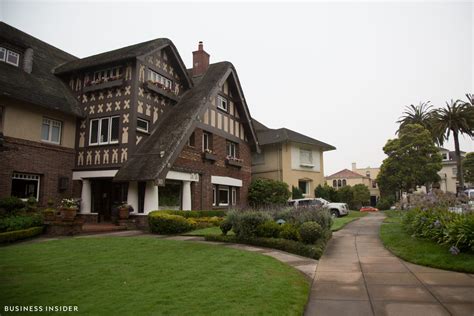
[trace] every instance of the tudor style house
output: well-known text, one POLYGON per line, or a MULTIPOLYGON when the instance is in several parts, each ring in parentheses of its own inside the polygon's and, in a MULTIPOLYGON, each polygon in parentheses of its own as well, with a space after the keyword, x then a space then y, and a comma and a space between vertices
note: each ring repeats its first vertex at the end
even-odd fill
MULTIPOLYGON (((209 63, 209 54, 205 52, 201 41, 197 51, 193 52, 193 68, 187 70, 173 42, 168 39, 160 38, 81 59, 68 55, 54 63, 48 62, 41 74, 50 76, 63 89, 56 93, 63 95, 64 107, 74 109, 73 121, 77 118, 76 126, 70 132, 75 134, 73 145, 69 144, 74 158, 64 172, 72 176, 75 196, 81 198, 81 216, 92 222, 111 220, 113 207, 127 201, 133 208, 135 216, 144 215, 155 209, 206 209, 242 206, 246 205, 248 185, 251 179, 251 151, 259 151, 257 139, 251 122, 251 118, 235 68, 230 62, 209 63)), ((50 51, 60 51, 47 44, 36 40, 49 49, 38 54, 40 61, 48 60, 50 51)), ((24 169, 11 169, 5 172, 10 178, 24 169)), ((21 33, 23 37, 31 37, 11 27, 9 32, 21 33)), ((55 119, 54 115, 44 114, 45 119, 55 119)), ((56 121, 64 122, 57 119, 50 122, 52 130, 56 121)), ((48 91, 55 90, 46 85, 44 89, 48 91)), ((60 135, 66 134, 64 124, 60 135)), ((1 195, 13 193, 6 189, 1 195)), ((56 165, 55 159, 51 158, 50 163, 56 165)), ((4 121, 8 120, 8 107, 4 121)), ((33 93, 30 98, 37 100, 33 93)), ((14 88, 19 83, 11 83, 14 88)), ((25 164, 30 159, 25 157, 25 164)))
POLYGON ((80 104, 69 91, 68 86, 51 73, 53 68, 77 58, 22 32, 0 21, 0 197, 12 195, 24 199, 32 196, 44 204, 50 199, 55 200, 72 195, 72 169, 74 168, 75 154, 76 119, 83 116, 80 104))
POLYGON ((309 198, 314 196, 314 189, 319 185, 324 183, 324 170, 323 153, 326 151, 335 150, 335 147, 315 139, 285 128, 272 129, 253 119, 254 127, 257 133, 261 150, 260 154, 257 152, 253 153, 252 166, 252 178, 264 178, 286 182, 291 189, 292 186, 297 187, 302 191, 304 196, 309 198))

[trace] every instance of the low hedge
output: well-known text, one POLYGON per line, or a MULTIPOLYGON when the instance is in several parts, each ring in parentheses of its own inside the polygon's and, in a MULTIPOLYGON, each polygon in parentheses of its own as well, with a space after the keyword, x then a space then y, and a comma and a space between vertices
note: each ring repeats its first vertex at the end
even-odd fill
POLYGON ((25 214, 11 215, 0 218, 0 232, 5 232, 22 230, 33 227, 41 226, 43 223, 43 216, 39 213, 27 213, 25 214))
POLYGON ((204 240, 211 241, 234 243, 239 243, 263 247, 276 249, 295 254, 314 259, 319 259, 323 253, 328 239, 321 239, 316 244, 308 245, 301 242, 279 238, 268 238, 258 237, 246 239, 239 239, 238 237, 231 235, 206 235, 204 240))
POLYGON ((159 212, 168 214, 181 216, 187 218, 192 218, 211 217, 225 217, 226 215, 226 211, 222 210, 202 210, 192 211, 172 210, 161 210, 157 211, 153 211, 152 213, 159 212))
POLYGON ((11 231, 0 233, 0 243, 6 243, 24 239, 32 237, 40 234, 43 232, 43 228, 44 227, 41 226, 37 227, 33 227, 26 229, 21 230, 11 231))
POLYGON ((152 233, 165 234, 177 234, 187 232, 193 230, 196 226, 196 222, 190 219, 187 219, 182 216, 169 214, 162 212, 158 212, 154 211, 156 212, 151 212, 148 216, 148 221, 150 230, 152 233))

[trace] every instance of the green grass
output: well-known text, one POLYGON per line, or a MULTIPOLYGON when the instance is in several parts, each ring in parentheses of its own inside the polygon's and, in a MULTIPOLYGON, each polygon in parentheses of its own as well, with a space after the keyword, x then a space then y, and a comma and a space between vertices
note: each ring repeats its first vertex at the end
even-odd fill
MULTIPOLYGON (((204 228, 195 230, 190 232, 185 233, 184 235, 198 236, 215 235, 220 235, 223 233, 222 232, 218 226, 214 226, 212 227, 204 228)), ((228 235, 234 235, 233 231, 229 231, 231 232, 228 232, 228 235)))
POLYGON ((309 283, 301 273, 273 258, 254 253, 216 246, 189 242, 164 240, 151 237, 112 237, 108 238, 72 238, 38 243, 8 246, 0 248, 0 308, 5 305, 78 305, 80 315, 277 315, 302 315, 309 291, 309 283))
POLYGON ((387 217, 381 227, 380 236, 386 248, 399 257, 407 261, 417 264, 425 266, 447 270, 474 273, 474 254, 462 253, 458 255, 452 255, 448 252, 449 247, 444 245, 440 245, 432 241, 415 238, 410 236, 403 228, 401 221, 401 211, 385 211, 387 217))
POLYGON ((351 222, 357 220, 358 218, 366 216, 369 213, 365 212, 353 211, 349 211, 349 213, 347 216, 335 218, 331 227, 332 232, 333 231, 337 231, 341 229, 346 225, 351 222))

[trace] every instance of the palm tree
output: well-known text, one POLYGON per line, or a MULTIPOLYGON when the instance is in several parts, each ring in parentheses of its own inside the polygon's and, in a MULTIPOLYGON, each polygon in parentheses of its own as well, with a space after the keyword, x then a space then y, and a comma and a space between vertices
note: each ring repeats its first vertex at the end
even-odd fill
MULTIPOLYGON (((433 112, 431 108, 430 101, 425 102, 421 102, 418 106, 411 105, 406 107, 404 113, 397 122, 400 124, 398 131, 397 129, 397 135, 403 127, 409 124, 418 124, 422 126, 432 132, 432 116, 433 112)), ((434 140, 437 137, 433 136, 434 140)))
POLYGON ((432 127, 435 135, 438 135, 437 142, 441 145, 449 138, 452 132, 455 146, 457 169, 457 178, 459 182, 459 186, 462 190, 464 187, 464 183, 459 142, 459 135, 464 134, 473 137, 474 135, 474 107, 472 104, 472 95, 467 95, 469 102, 465 102, 458 100, 454 102, 446 103, 446 107, 434 110, 432 117, 432 127))

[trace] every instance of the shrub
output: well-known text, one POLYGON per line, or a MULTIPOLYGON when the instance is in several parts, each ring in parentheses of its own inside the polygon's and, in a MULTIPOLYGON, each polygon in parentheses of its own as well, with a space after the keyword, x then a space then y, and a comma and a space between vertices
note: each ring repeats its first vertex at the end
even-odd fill
POLYGON ((301 225, 299 229, 299 235, 302 242, 306 244, 313 244, 319 239, 322 237, 323 230, 321 226, 316 222, 306 222, 301 225))
POLYGON ((192 230, 195 226, 195 222, 187 219, 181 216, 177 215, 168 214, 154 211, 154 212, 149 213, 148 218, 149 226, 151 232, 161 234, 177 234, 186 232, 192 230))
POLYGON ((24 239, 32 237, 40 234, 43 232, 43 228, 44 227, 41 226, 37 227, 32 227, 25 229, 0 233, 0 243, 14 242, 15 241, 24 239))
POLYGON ((329 201, 334 202, 338 202, 337 191, 335 188, 330 186, 326 184, 323 185, 325 186, 318 185, 314 191, 315 195, 315 197, 322 198, 329 201))
POLYGON ((270 220, 265 222, 257 227, 257 236, 260 237, 274 238, 278 238, 281 230, 281 226, 274 221, 270 220))
POLYGON ((248 238, 255 237, 257 233, 258 226, 262 224, 267 221, 272 220, 269 214, 265 212, 248 211, 246 212, 236 212, 233 218, 232 225, 234 232, 239 238, 244 239, 248 238))
POLYGON ((33 227, 38 226, 43 226, 43 219, 42 215, 38 213, 22 215, 12 215, 0 218, 0 232, 4 232, 22 230, 33 227))
POLYGON ((155 212, 159 212, 168 214, 173 215, 178 215, 187 218, 191 218, 212 217, 225 217, 227 212, 223 210, 199 210, 193 211, 173 210, 162 210, 158 211, 153 211, 155 212))
POLYGON ((277 181, 268 179, 256 179, 252 181, 249 187, 248 198, 250 205, 256 206, 269 205, 286 205, 287 201, 291 194, 286 183, 281 181, 277 181))
POLYGON ((251 245, 276 249, 315 259, 319 259, 324 251, 325 242, 321 242, 321 244, 315 245, 307 245, 301 242, 279 238, 264 238, 260 237, 256 238, 250 238, 245 240, 241 240, 234 236, 208 235, 204 237, 208 241, 230 242, 232 243, 239 242, 251 245))
POLYGON ((224 219, 221 223, 220 226, 221 232, 222 230, 223 235, 227 235, 227 234, 232 228, 232 224, 228 219, 224 219))
POLYGON ((301 238, 299 238, 298 228, 294 225, 289 223, 284 223, 286 224, 281 225, 281 228, 280 237, 284 239, 297 241, 301 238))
POLYGON ((222 217, 218 217, 214 216, 216 217, 192 217, 187 219, 191 219, 199 225, 197 226, 204 228, 204 227, 219 226, 220 224, 224 219, 222 217))
POLYGON ((353 190, 351 186, 349 185, 343 187, 338 189, 337 192, 339 201, 348 204, 349 206, 353 206, 353 190))
POLYGON ((366 185, 362 184, 357 184, 352 187, 352 194, 353 196, 351 208, 354 209, 358 209, 363 206, 368 205, 369 205, 370 199, 370 191, 368 187, 366 185))
POLYGON ((304 198, 304 196, 302 190, 300 188, 293 186, 292 187, 292 199, 300 199, 304 198))
POLYGON ((474 215, 465 214, 458 216, 451 221, 446 224, 445 234, 446 238, 445 243, 449 245, 453 245, 462 251, 467 251, 474 252, 474 215))
POLYGON ((394 203, 394 200, 390 198, 380 198, 377 202, 376 207, 380 210, 389 210, 394 203))
POLYGON ((306 222, 313 221, 318 223, 323 229, 323 230, 330 229, 332 224, 333 220, 329 212, 329 210, 314 206, 310 207, 300 208, 293 209, 287 213, 281 214, 279 218, 281 218, 297 226, 299 226, 306 222))
POLYGON ((4 209, 7 214, 9 214, 19 210, 25 207, 25 203, 20 199, 16 197, 12 196, 11 197, 7 197, 0 199, 0 209, 4 209))

